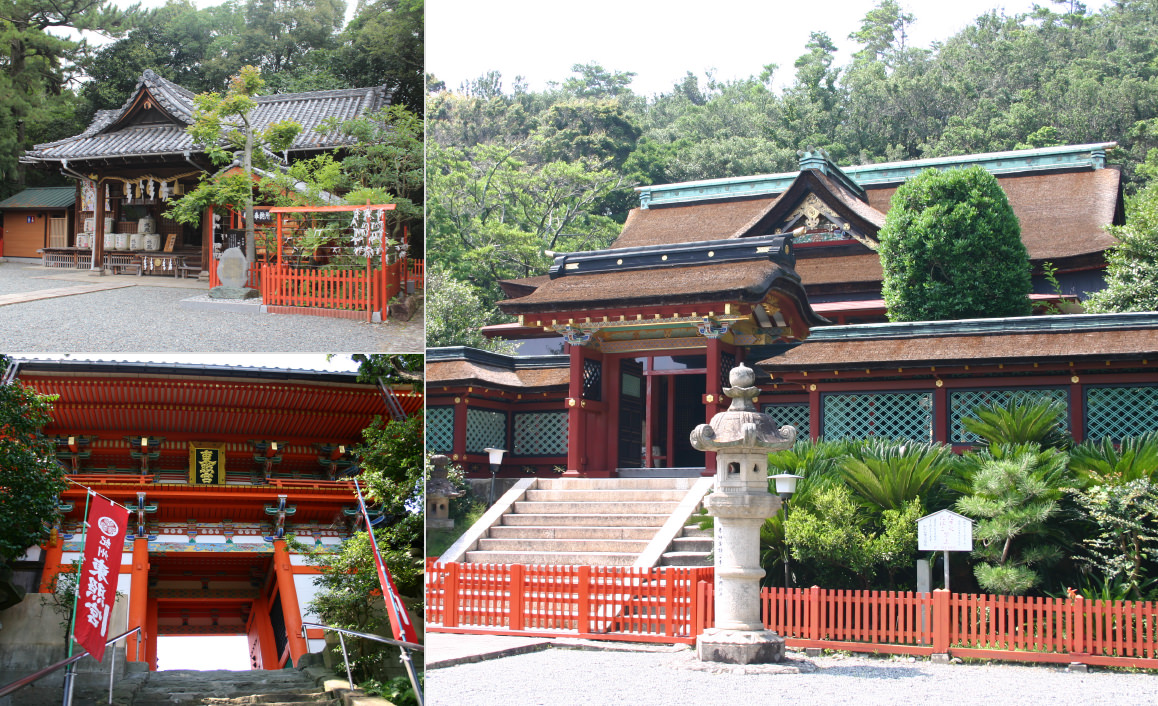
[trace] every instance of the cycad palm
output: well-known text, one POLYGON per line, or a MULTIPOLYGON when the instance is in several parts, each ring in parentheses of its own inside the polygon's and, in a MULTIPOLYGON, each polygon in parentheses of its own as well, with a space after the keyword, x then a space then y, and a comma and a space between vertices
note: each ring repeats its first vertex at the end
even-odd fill
POLYGON ((1069 435, 1060 425, 1066 414, 1065 406, 1056 400, 1023 396, 1015 396, 1003 404, 997 403, 979 406, 973 410, 974 417, 963 417, 961 421, 966 430, 979 436, 991 445, 1036 443, 1045 448, 1067 448, 1071 442, 1069 435))
POLYGON ((1070 453, 1070 469, 1079 475, 1086 483, 1109 484, 1117 485, 1139 480, 1158 482, 1158 431, 1153 431, 1134 437, 1126 437, 1116 446, 1112 439, 1106 438, 1096 441, 1090 440, 1073 448, 1070 453))
POLYGON ((938 444, 925 444, 877 439, 864 442, 842 463, 841 474, 846 483, 865 503, 883 510, 899 510, 918 497, 927 505, 930 497, 938 493, 940 479, 953 465, 954 457, 949 447, 938 444))

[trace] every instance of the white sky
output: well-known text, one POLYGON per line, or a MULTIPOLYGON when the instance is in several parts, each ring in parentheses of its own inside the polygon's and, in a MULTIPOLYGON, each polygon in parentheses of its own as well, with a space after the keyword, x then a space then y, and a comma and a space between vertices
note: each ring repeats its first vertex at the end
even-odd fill
POLYGON ((53 354, 12 352, 8 355, 18 358, 87 360, 85 361, 114 361, 184 363, 219 365, 234 365, 252 367, 285 368, 332 371, 356 371, 358 367, 349 354, 336 354, 329 361, 326 354, 253 353, 204 354, 152 353, 123 354, 105 353, 82 354, 68 353, 53 354))
MULTIPOLYGON (((836 63, 844 65, 857 45, 846 37, 858 27, 865 13, 877 4, 872 0, 811 0, 804 2, 757 0, 725 0, 707 3, 684 0, 590 0, 580 3, 551 3, 540 0, 426 0, 426 68, 453 90, 490 70, 502 71, 504 90, 509 91, 517 74, 527 78, 531 90, 543 89, 548 81, 565 81, 574 63, 597 62, 605 68, 637 73, 631 88, 644 96, 667 91, 689 71, 701 76, 711 68, 719 80, 737 79, 759 74, 766 63, 780 66, 773 83, 778 86, 790 84, 794 75, 793 63, 803 53, 810 31, 825 31, 841 51, 836 63)), ((928 47, 931 42, 948 38, 992 8, 1010 15, 1026 12, 1036 5, 1030 0, 901 0, 902 9, 916 16, 909 38, 909 46, 928 47)), ((1107 4, 1105 0, 1087 2, 1091 12, 1107 4)), ((1061 8, 1043 0, 1036 4, 1061 8)))

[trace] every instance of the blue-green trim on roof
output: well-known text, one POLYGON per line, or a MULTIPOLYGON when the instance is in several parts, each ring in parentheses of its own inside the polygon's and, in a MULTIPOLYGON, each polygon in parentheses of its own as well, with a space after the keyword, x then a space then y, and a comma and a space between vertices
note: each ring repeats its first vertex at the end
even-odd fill
POLYGON ((1158 329, 1158 312, 1141 312, 1135 313, 1091 314, 1017 317, 918 322, 863 324, 819 327, 813 328, 808 339, 808 343, 895 338, 909 338, 989 334, 1064 333, 1105 330, 1158 329))
POLYGON ((29 188, 12 196, 0 201, 0 209, 65 208, 75 205, 76 189, 72 185, 63 187, 39 187, 29 188))
POLYGON ((570 360, 569 355, 546 355, 522 356, 503 354, 466 346, 455 346, 451 347, 429 348, 425 351, 427 364, 438 362, 464 360, 473 363, 503 368, 513 371, 517 369, 554 368, 568 367, 570 360))
MULTIPOLYGON (((978 165, 996 175, 1045 171, 1099 169, 1105 166, 1106 152, 1118 143, 1112 142, 1085 144, 935 158, 857 166, 842 167, 838 170, 861 186, 900 183, 928 168, 947 169, 978 165)), ((777 194, 786 190, 796 178, 800 172, 717 179, 638 187, 641 209, 655 205, 688 203, 712 200, 777 194)), ((812 163, 802 160, 805 169, 812 163)))

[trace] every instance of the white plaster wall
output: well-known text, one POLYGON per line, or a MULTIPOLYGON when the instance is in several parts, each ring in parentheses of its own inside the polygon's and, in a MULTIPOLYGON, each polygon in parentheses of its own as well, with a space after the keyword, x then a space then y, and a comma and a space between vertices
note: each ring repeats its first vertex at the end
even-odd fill
MULTIPOLYGON (((320 623, 318 616, 308 609, 308 604, 320 590, 317 584, 318 575, 294 575, 294 582, 300 608, 302 612, 302 622, 320 623)), ((309 652, 320 652, 325 646, 325 640, 307 640, 309 652)))
POLYGON ((264 538, 256 535, 235 535, 233 538, 233 544, 261 544, 265 543, 264 538))
POLYGON ((226 538, 222 535, 199 535, 195 537, 196 544, 226 544, 226 538))

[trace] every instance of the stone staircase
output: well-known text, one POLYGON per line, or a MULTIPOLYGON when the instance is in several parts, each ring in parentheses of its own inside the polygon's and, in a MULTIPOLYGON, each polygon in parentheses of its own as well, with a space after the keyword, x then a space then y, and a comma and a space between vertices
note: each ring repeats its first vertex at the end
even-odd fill
MULTIPOLYGON (((461 560, 474 563, 557 565, 628 566, 636 564, 696 485, 698 478, 619 478, 615 479, 539 479, 471 544, 461 560)), ((711 547, 710 535, 705 548, 702 538, 685 528, 665 552, 662 566, 702 566, 711 547)))
POLYGON ((700 529, 697 524, 691 524, 684 527, 679 536, 673 539, 670 549, 661 556, 660 566, 666 566, 695 567, 712 565, 713 535, 711 530, 700 529))
POLYGON ((304 671, 288 670, 218 671, 175 670, 152 672, 132 697, 131 706, 172 706, 176 704, 198 705, 261 704, 288 706, 329 704, 336 705, 341 703, 340 698, 324 690, 304 671))

